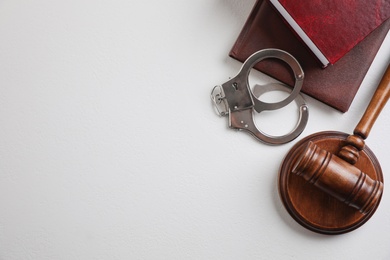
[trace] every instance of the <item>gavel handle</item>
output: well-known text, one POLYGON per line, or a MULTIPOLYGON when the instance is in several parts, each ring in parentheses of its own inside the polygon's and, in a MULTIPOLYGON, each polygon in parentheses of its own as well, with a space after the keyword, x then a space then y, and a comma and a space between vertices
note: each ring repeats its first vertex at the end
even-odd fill
POLYGON ((389 64, 376 91, 373 96, 366 110, 361 119, 354 130, 354 135, 358 135, 364 139, 366 139, 370 133, 371 129, 380 113, 384 107, 390 96, 390 64, 389 64))
POLYGON ((339 151, 338 156, 351 164, 355 164, 359 157, 359 152, 364 148, 365 144, 364 140, 367 138, 377 118, 382 110, 386 104, 390 96, 390 64, 389 64, 381 80, 379 85, 372 98, 361 119, 357 125, 354 130, 354 134, 349 136, 346 141, 346 145, 339 151))

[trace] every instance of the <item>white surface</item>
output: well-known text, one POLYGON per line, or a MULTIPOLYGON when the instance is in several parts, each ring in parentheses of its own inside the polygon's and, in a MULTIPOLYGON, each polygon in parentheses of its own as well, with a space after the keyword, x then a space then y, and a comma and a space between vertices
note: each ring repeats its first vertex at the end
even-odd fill
MULTIPOLYGON (((280 146, 268 146, 258 142, 248 135, 227 128, 227 118, 220 118, 214 113, 209 97, 211 89, 237 73, 240 64, 227 56, 255 1, 211 0, 186 1, 172 0, 164 1, 84 0, 52 1, 0 0, 0 259, 320 259, 390 259, 390 183, 385 181, 385 192, 378 210, 366 224, 351 233, 338 236, 324 236, 304 229, 289 216, 278 197, 276 182, 278 168, 284 156, 296 141, 280 146)), ((390 38, 387 37, 348 113, 342 114, 306 96, 310 111, 308 126, 298 140, 312 133, 324 130, 336 130, 350 133, 360 118, 390 58, 390 38)), ((390 163, 388 159, 390 108, 386 106, 374 127, 367 142, 380 161, 385 177, 389 177, 390 163)), ((269 131, 277 132, 290 116, 278 112, 278 119, 265 118, 269 131)))

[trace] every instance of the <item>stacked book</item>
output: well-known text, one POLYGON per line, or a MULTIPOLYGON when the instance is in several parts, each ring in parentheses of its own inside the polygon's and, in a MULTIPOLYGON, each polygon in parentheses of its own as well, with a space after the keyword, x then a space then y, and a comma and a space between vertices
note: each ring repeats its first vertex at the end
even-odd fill
MULTIPOLYGON (((329 0, 325 1, 303 0, 299 1, 287 0, 258 0, 250 14, 229 55, 242 62, 256 51, 267 48, 277 48, 289 52, 299 61, 305 73, 305 79, 303 84, 302 91, 312 97, 342 112, 347 112, 377 52, 390 28, 390 1, 364 0, 329 0)), ((277 60, 264 60, 256 65, 255 68, 289 85, 294 85, 294 78, 287 72, 288 68, 286 64, 277 60)))

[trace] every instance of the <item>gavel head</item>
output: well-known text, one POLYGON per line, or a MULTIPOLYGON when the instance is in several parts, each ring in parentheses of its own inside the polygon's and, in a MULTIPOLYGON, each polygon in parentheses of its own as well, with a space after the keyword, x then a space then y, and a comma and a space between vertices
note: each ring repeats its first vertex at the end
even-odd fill
POLYGON ((348 205, 357 209, 364 214, 369 213, 380 201, 383 190, 383 183, 377 180, 374 180, 356 167, 341 159, 337 156, 322 149, 312 142, 308 143, 302 154, 293 167, 292 172, 302 177, 307 181, 318 188, 348 205))

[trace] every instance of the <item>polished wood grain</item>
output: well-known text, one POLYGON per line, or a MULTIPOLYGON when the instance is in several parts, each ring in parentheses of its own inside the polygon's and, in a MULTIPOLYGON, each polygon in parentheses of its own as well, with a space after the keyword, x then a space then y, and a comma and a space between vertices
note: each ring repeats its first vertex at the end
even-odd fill
POLYGON ((379 163, 372 151, 368 148, 365 142, 375 122, 390 96, 390 65, 389 65, 365 112, 356 127, 352 135, 339 132, 322 132, 311 135, 298 142, 289 152, 284 159, 279 172, 279 192, 284 205, 292 217, 301 225, 313 231, 325 234, 340 234, 356 229, 366 222, 374 213, 379 205, 383 191, 383 174, 379 163))
POLYGON ((302 152, 302 156, 296 161, 291 172, 303 178, 308 182, 335 198, 343 202, 347 205, 355 208, 364 214, 368 214, 379 202, 382 195, 383 187, 383 182, 371 179, 368 175, 358 168, 352 165, 325 149, 322 149, 310 140, 302 152))
MULTIPOLYGON (((320 189, 303 178, 293 173, 293 169, 296 163, 302 156, 304 150, 310 141, 322 149, 330 153, 335 154, 345 145, 348 134, 340 132, 327 131, 313 134, 303 139, 293 146, 285 157, 280 167, 278 184, 280 197, 288 213, 301 225, 308 229, 319 233, 332 235, 345 233, 356 229, 368 221, 372 216, 379 205, 381 196, 370 212, 364 214, 354 207, 349 206, 335 197, 320 189)), ((379 163, 373 152, 366 145, 360 153, 359 161, 353 166, 364 172, 372 179, 383 183, 383 174, 379 163)))

